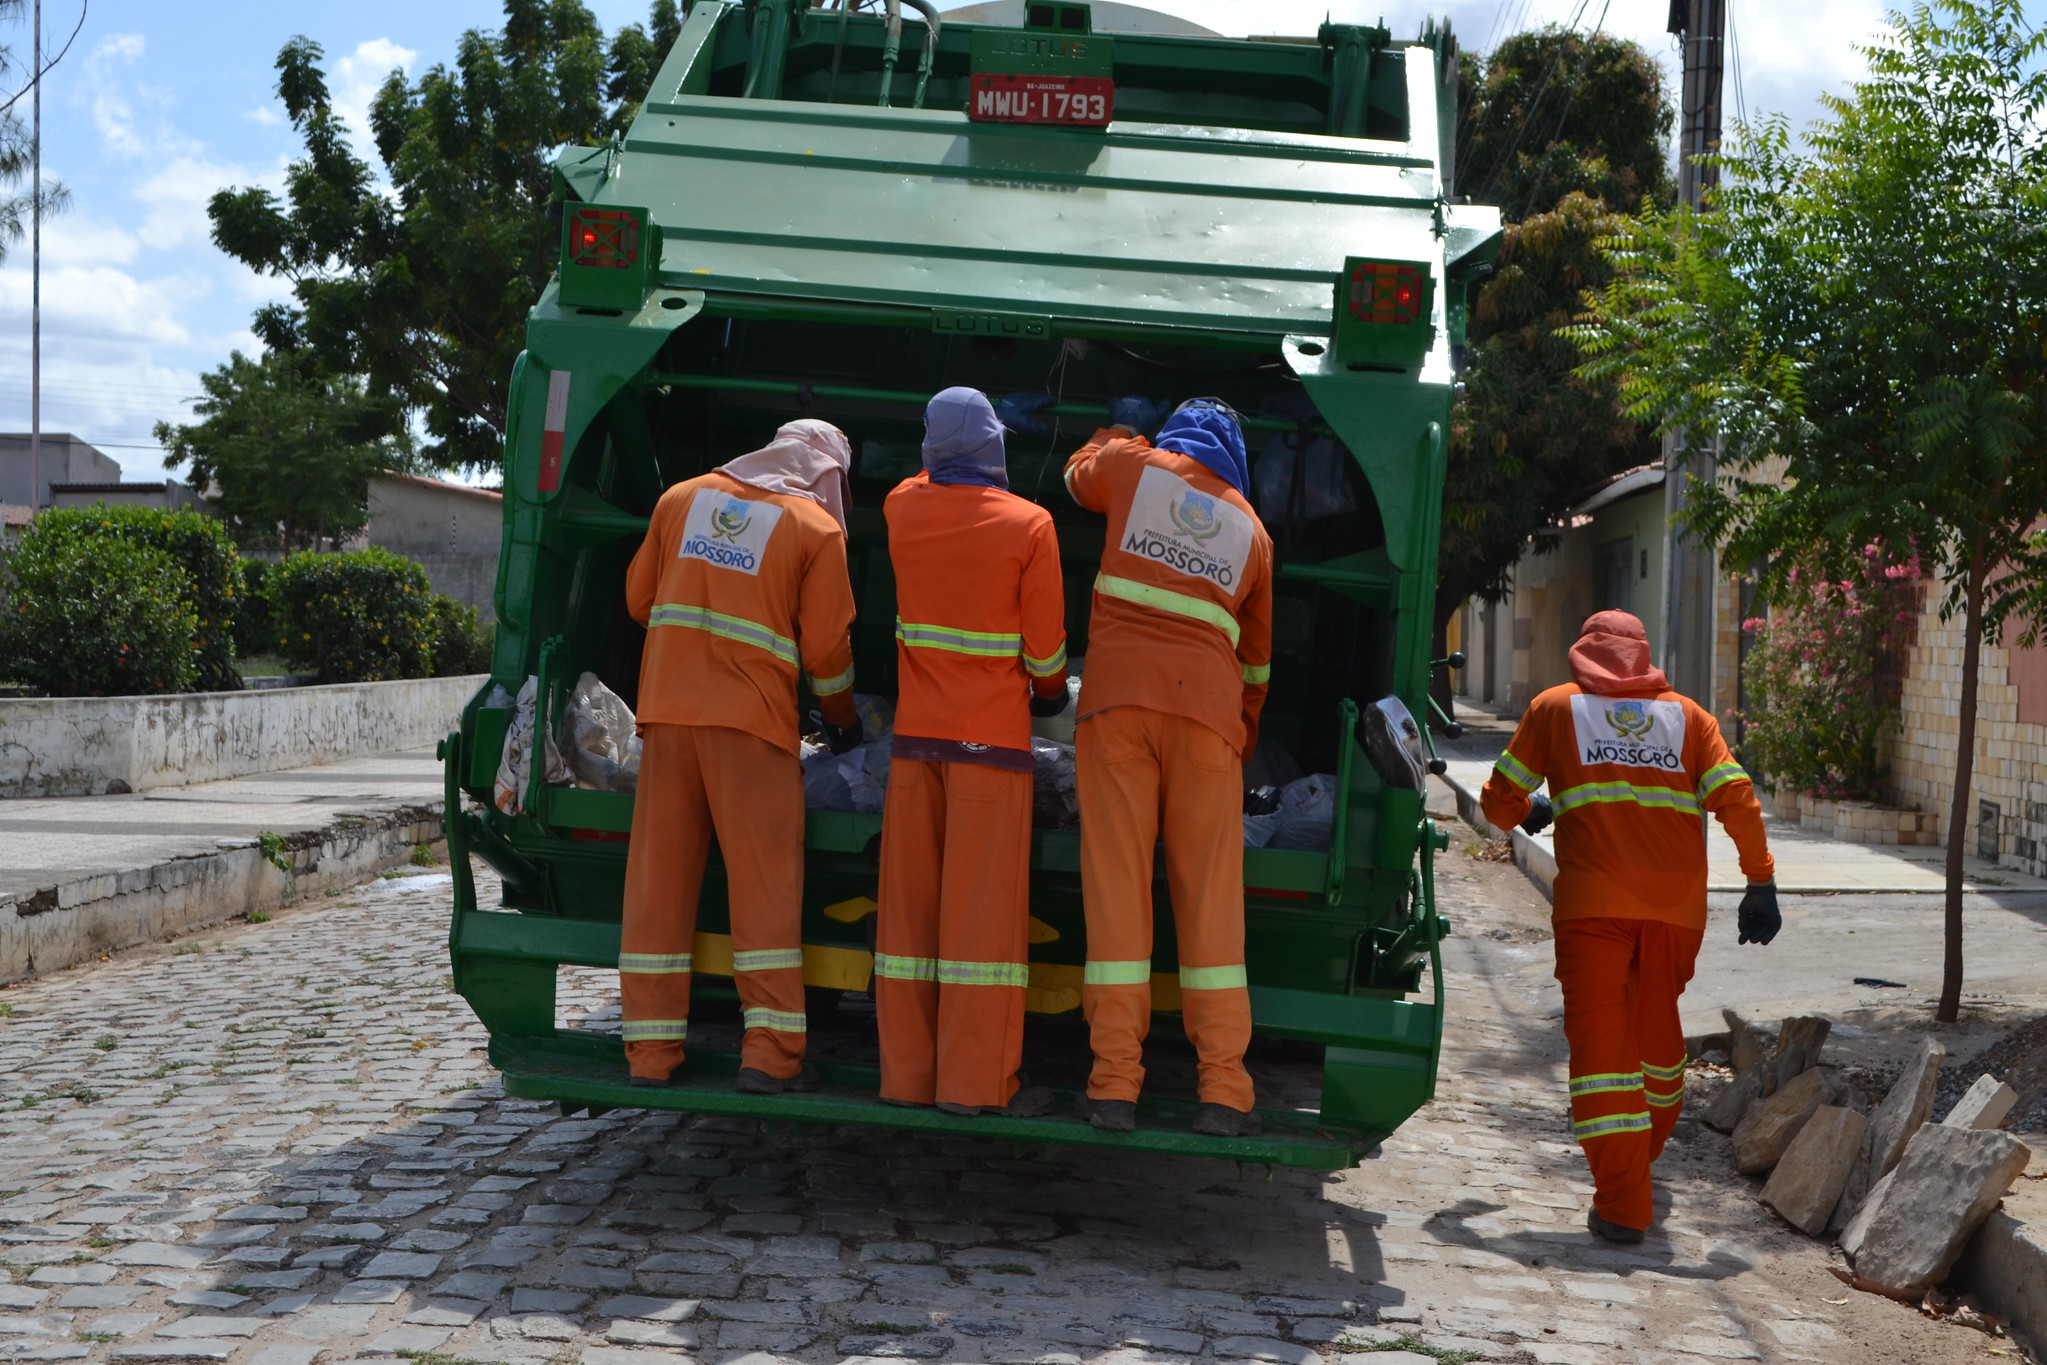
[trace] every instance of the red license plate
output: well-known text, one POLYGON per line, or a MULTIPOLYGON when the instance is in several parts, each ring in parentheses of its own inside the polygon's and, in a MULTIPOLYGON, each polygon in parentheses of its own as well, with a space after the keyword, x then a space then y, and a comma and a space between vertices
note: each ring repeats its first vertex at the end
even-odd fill
POLYGON ((970 120, 1087 126, 1104 126, 1113 119, 1113 79, 1108 77, 979 73, 973 74, 968 112, 970 120))

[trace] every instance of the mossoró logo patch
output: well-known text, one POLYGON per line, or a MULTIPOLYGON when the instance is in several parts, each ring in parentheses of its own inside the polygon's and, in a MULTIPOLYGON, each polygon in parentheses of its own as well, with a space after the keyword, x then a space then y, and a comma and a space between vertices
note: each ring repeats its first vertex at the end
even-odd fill
POLYGON ((1684 770, 1685 715, 1679 702, 1620 699, 1582 694, 1572 698, 1573 720, 1580 761, 1586 765, 1606 763, 1678 773, 1684 770))
POLYGON ((677 557, 695 559, 717 566, 757 576, 770 539, 784 509, 774 503, 736 498, 706 489, 692 499, 677 557))
POLYGON ((1221 498, 1204 493, 1165 469, 1151 466, 1142 474, 1119 549, 1184 575, 1204 579, 1234 595, 1245 571, 1253 538, 1251 518, 1221 498))

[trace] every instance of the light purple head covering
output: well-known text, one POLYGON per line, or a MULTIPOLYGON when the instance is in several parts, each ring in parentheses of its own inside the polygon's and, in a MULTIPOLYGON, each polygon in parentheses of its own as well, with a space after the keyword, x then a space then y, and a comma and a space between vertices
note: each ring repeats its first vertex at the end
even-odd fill
POLYGON ((922 448, 924 466, 932 483, 985 486, 1008 490, 1006 470, 1003 429, 986 395, 969 387, 951 387, 933 396, 926 409, 926 433, 922 448))

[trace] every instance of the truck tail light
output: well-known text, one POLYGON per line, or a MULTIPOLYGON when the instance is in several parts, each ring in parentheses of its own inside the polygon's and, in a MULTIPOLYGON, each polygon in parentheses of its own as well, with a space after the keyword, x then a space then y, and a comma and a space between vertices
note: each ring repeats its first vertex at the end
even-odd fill
POLYGON ((1349 277, 1348 306, 1351 317, 1361 322, 1406 325, 1412 324, 1420 316, 1426 300, 1425 279, 1416 265, 1391 262, 1353 262, 1349 277))
POLYGON ((626 210, 586 207, 576 209, 572 215, 569 232, 570 263, 575 266, 614 269, 628 269, 637 263, 639 258, 640 220, 636 215, 626 210))

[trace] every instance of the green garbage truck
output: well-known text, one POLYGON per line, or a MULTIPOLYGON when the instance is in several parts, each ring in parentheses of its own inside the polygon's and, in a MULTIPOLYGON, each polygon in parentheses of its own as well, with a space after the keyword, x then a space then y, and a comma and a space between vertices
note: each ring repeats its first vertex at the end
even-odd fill
MULTIPOLYGON (((1411 43, 1379 27, 1325 24, 1315 36, 1234 41, 1126 5, 1017 0, 975 7, 964 20, 898 1, 695 0, 629 131, 606 146, 570 147, 558 156, 561 265, 530 314, 526 347, 511 374, 492 679, 444 743, 448 847, 456 874, 450 945, 455 984, 486 1026, 509 1092, 572 1108, 665 1107, 828 1124, 870 1123, 1338 1169, 1362 1154, 1431 1098, 1445 1013, 1432 855, 1443 844, 1425 812, 1426 712, 1445 442, 1465 314, 1500 242, 1497 215, 1453 194, 1455 59, 1449 32, 1432 26, 1411 43), (1191 1095, 1159 1070, 1134 1133, 1096 1131, 1074 1112, 1011 1119, 881 1106, 865 1001, 881 826, 873 799, 814 802, 805 841, 805 977, 823 1086, 816 1094, 742 1095, 733 1089, 729 922, 715 857, 699 917, 691 1056, 677 1086, 630 1090, 616 1026, 563 1016, 564 969, 616 966, 633 794, 557 758, 592 679, 613 706, 633 705, 645 631, 626 613, 622 582, 662 490, 759 445, 797 415, 834 422, 855 449, 848 552, 858 690, 884 720, 895 674, 894 590, 880 502, 916 465, 928 396, 950 385, 1048 394, 1047 434, 1012 437, 1012 490, 1042 503, 1056 520, 1072 655, 1083 656, 1104 523, 1065 495, 1063 462, 1125 393, 1220 397, 1246 416, 1258 505, 1277 547, 1271 692, 1252 769, 1311 796, 1294 838, 1246 836, 1247 960, 1256 1047, 1284 1055, 1306 1084, 1266 1088, 1262 1134, 1223 1139, 1190 1132, 1191 1095), (498 873, 496 904, 480 904, 473 859, 498 873)), ((1028 1064, 1036 1080, 1072 1085, 1077 1069, 1029 1060, 1038 1038, 1084 1049, 1079 831, 1058 800, 1059 745, 1033 834, 1028 1064)), ((1178 984, 1166 887, 1158 886, 1155 1047, 1170 1049, 1178 984)))

